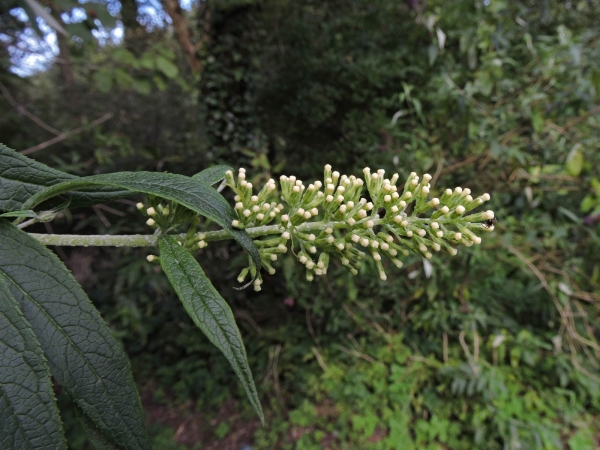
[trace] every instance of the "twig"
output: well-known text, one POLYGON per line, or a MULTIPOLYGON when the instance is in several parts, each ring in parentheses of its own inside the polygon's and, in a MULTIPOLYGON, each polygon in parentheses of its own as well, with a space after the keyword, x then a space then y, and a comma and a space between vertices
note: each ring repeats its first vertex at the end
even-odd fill
POLYGON ((61 133, 57 136, 49 140, 36 145, 32 147, 26 149, 20 152, 21 154, 26 155, 36 152, 66 139, 76 134, 78 134, 86 130, 90 127, 99 125, 113 117, 113 113, 108 113, 86 125, 77 128, 66 132, 65 133, 61 133))
POLYGON ((50 132, 56 135, 61 135, 61 132, 47 124, 39 118, 28 111, 14 99, 4 84, 0 81, 0 90, 6 99, 17 111, 19 113, 24 115, 41 127, 50 132))

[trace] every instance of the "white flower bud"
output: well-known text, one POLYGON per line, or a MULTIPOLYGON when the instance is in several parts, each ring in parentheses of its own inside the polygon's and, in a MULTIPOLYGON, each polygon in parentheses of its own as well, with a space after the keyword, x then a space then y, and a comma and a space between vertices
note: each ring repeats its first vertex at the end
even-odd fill
POLYGON ((407 205, 405 201, 400 201, 399 204, 400 208, 403 208, 403 210, 406 206, 407 205))
POLYGON ((339 195, 338 197, 337 195, 336 201, 340 203, 344 201, 344 199, 343 195, 339 195))
POLYGON ((308 260, 308 258, 306 256, 302 255, 299 259, 299 260, 302 264, 306 264, 308 260))
POLYGON ((265 218, 264 214, 260 213, 256 216, 256 218, 259 222, 260 221, 264 220, 264 216, 265 218))
POLYGON ((398 268, 402 268, 403 267, 403 263, 400 261, 396 259, 393 259, 391 260, 394 265, 398 268))
POLYGON ((359 235, 355 234, 354 233, 351 237, 351 240, 356 243, 358 243, 360 240, 361 239, 359 235))
POLYGON ((327 195, 326 200, 326 201, 330 203, 331 202, 333 201, 333 196, 331 195, 327 195))
POLYGON ((347 221, 348 225, 352 227, 353 226, 354 226, 356 222, 355 219, 351 218, 350 217, 347 221))
POLYGON ((292 176, 289 177, 289 181, 293 184, 295 184, 297 180, 297 178, 296 177, 292 175, 292 176))
POLYGON ((377 180, 379 177, 378 173, 373 173, 371 176, 371 177, 373 180, 377 180))
POLYGON ((490 196, 488 193, 484 193, 481 197, 484 201, 489 201, 491 197, 490 196))
POLYGON ((243 211, 243 215, 244 217, 248 217, 252 214, 250 210, 247 209, 243 211))
POLYGON ((258 213, 256 212, 260 211, 260 207, 258 205, 254 205, 252 208, 252 212, 258 213))
POLYGON ((367 247, 369 244, 369 239, 367 238, 362 238, 360 239, 360 243, 363 247, 367 247))
POLYGON ((341 251, 342 251, 346 248, 345 247, 344 243, 338 243, 337 245, 336 243, 336 248, 341 251))
POLYGON ((305 211, 304 216, 303 214, 304 219, 308 220, 309 219, 313 216, 312 215, 310 211, 305 211))
POLYGON ((346 205, 342 205, 339 207, 339 211, 343 214, 345 214, 347 209, 346 205))
POLYGON ((315 241, 316 237, 314 234, 311 234, 307 236, 308 240, 312 242, 315 241))
POLYGON ((449 196, 452 195, 453 191, 451 189, 447 189, 443 192, 445 192, 445 194, 449 196))
POLYGON ((360 219, 361 219, 365 218, 367 215, 367 211, 366 211, 363 209, 359 211, 358 212, 357 214, 360 219))
POLYGON ((388 251, 388 252, 390 255, 395 257, 397 254, 397 250, 396 250, 392 248, 391 247, 388 251))
POLYGON ((388 244, 384 242, 382 243, 381 244, 381 249, 385 251, 389 250, 389 244, 388 244))
POLYGON ((368 167, 366 167, 363 169, 363 173, 368 174, 370 173, 370 168, 368 167))
POLYGON ((422 193, 426 195, 427 194, 429 193, 429 187, 425 186, 423 186, 422 189, 422 193))
POLYGON ((447 214, 449 212, 449 208, 447 206, 443 206, 440 210, 442 213, 447 214))
POLYGON ((148 262, 153 262, 157 260, 158 258, 154 255, 148 255, 146 258, 148 262))
POLYGON ((379 242, 376 240, 371 240, 370 244, 372 248, 378 248, 379 246, 379 242))
POLYGON ((281 218, 282 222, 288 222, 289 220, 289 216, 286 214, 282 215, 281 218))
POLYGON ((342 256, 341 261, 342 265, 349 265, 350 263, 350 262, 347 258, 343 257, 342 256))
POLYGON ((413 236, 413 232, 410 230, 409 229, 406 233, 407 238, 408 237, 412 237, 413 236))
POLYGON ((424 229, 420 229, 417 233, 420 237, 424 237, 426 235, 426 231, 424 229))
POLYGON ((314 254, 315 253, 317 252, 317 248, 314 246, 308 248, 309 252, 314 254))
POLYGON ((429 183, 429 182, 433 177, 429 174, 427 173, 423 175, 423 180, 425 183, 429 183))
POLYGON ((279 244, 277 248, 279 252, 286 253, 287 251, 287 247, 283 244, 279 244))
POLYGON ((291 237, 289 232, 286 231, 281 234, 281 238, 285 240, 289 240, 290 238, 291 237))
POLYGON ((465 211, 465 207, 461 205, 460 205, 456 207, 456 212, 459 214, 463 214, 465 211))
POLYGON ((315 207, 310 210, 312 216, 317 216, 319 213, 318 209, 315 207))
POLYGON ((437 243, 433 243, 432 246, 433 249, 437 252, 441 250, 441 246, 437 243))
POLYGON ((278 258, 276 254, 271 254, 270 257, 271 261, 277 261, 278 258))
POLYGON ((462 238, 462 234, 459 232, 458 232, 454 234, 454 239, 458 241, 460 241, 462 238))
POLYGON ((479 245, 480 243, 481 245, 481 241, 482 241, 480 237, 473 235, 471 239, 474 243, 479 245))
POLYGON ((431 259, 433 255, 429 252, 426 252, 424 256, 425 256, 425 258, 429 260, 430 259, 431 259))
POLYGON ((408 221, 404 220, 399 224, 405 228, 408 226, 408 221))
POLYGON ((373 251, 372 256, 375 261, 381 261, 381 255, 379 253, 375 252, 374 253, 373 251))
POLYGON ((235 205, 235 209, 242 210, 244 207, 242 203, 241 202, 237 202, 235 205))
POLYGON ((151 207, 146 210, 146 211, 149 216, 155 216, 156 214, 156 210, 152 207, 151 207))
POLYGON ((316 189, 320 189, 322 186, 322 185, 321 181, 316 181, 315 180, 314 185, 316 189))
POLYGON ((430 227, 431 225, 431 228, 436 230, 439 229, 439 223, 437 222, 431 222, 430 227))
POLYGON ((330 244, 332 244, 335 240, 335 238, 331 235, 329 235, 326 239, 326 241, 330 244))
POLYGON ((297 214, 300 216, 303 216, 305 212, 306 211, 302 208, 298 208, 297 210, 297 214))
POLYGON ((140 202, 136 204, 136 209, 140 210, 140 211, 144 208, 144 204, 140 202))
POLYGON ((494 212, 490 210, 486 210, 482 215, 483 219, 485 220, 489 220, 494 218, 494 212))
POLYGON ((462 188, 460 187, 456 187, 454 191, 457 194, 461 194, 462 192, 462 188))
POLYGON ((373 228, 374 226, 374 222, 372 220, 368 220, 365 224, 366 228, 373 228))
POLYGON ((393 220, 394 220, 395 223, 400 224, 403 220, 403 219, 401 215, 396 215, 393 220))
POLYGON ((471 195, 467 195, 465 198, 465 200, 469 202, 473 201, 473 197, 471 195))
POLYGON ((430 202, 433 206, 436 206, 440 204, 440 202, 439 198, 432 198, 430 202))
POLYGON ((152 227, 153 226, 156 224, 155 220, 151 218, 149 218, 146 222, 147 225, 152 227))
POLYGON ((385 195, 384 198, 384 202, 390 202, 391 200, 391 196, 389 195, 385 195))
POLYGON ((239 228, 240 226, 240 222, 237 220, 233 220, 232 222, 232 226, 236 228, 239 228))
POLYGON ((436 237, 441 238, 445 235, 444 234, 442 231, 437 231, 436 233, 436 237))
POLYGON ((300 191, 300 187, 298 186, 294 186, 293 188, 293 192, 295 193, 299 193, 300 191))

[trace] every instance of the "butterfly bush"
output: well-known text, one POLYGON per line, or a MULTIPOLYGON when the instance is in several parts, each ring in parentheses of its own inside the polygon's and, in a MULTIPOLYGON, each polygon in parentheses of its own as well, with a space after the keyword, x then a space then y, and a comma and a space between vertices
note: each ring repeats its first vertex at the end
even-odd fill
MULTIPOLYGON (((223 184, 233 190, 235 218, 232 222, 233 227, 246 230, 252 237, 261 257, 262 268, 270 274, 275 274, 274 262, 290 249, 306 270, 307 281, 326 274, 332 257, 336 259, 352 274, 356 275, 365 257, 372 257, 382 280, 386 280, 384 258, 400 269, 403 265, 401 258, 415 252, 430 260, 434 252, 444 251, 452 255, 457 255, 459 245, 470 246, 482 243, 478 233, 494 231, 494 212, 490 210, 466 214, 491 199, 487 193, 474 198, 468 188, 445 189, 440 197, 429 198, 432 175, 426 174, 420 177, 412 171, 402 186, 398 184, 400 176, 396 173, 387 179, 382 168, 373 173, 368 167, 363 170, 363 178, 342 175, 326 164, 322 182, 317 180, 307 186, 294 176, 280 176, 279 189, 272 178, 255 194, 253 184, 246 180, 246 169, 240 168, 236 178, 232 171, 226 171, 223 184)), ((150 207, 140 203, 136 207, 148 217, 147 225, 162 232, 183 219, 179 215, 187 213, 186 209, 170 211, 178 205, 163 205, 152 198, 150 207)), ((198 220, 193 218, 191 230, 179 243, 192 250, 200 250, 206 247, 209 241, 225 238, 218 232, 197 232, 198 220)), ((257 268, 249 261, 248 267, 242 270, 238 277, 240 284, 250 275, 254 282, 254 290, 261 290, 262 276, 256 277, 257 268)), ((159 261, 155 255, 148 255, 148 262, 159 261)))

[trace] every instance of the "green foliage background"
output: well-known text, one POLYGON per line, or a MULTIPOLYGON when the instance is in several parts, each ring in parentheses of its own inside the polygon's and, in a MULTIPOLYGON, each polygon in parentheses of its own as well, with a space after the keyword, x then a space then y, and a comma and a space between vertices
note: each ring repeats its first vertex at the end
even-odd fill
MULTIPOLYGON (((279 0, 207 1, 187 18, 201 42, 202 73, 191 74, 174 38, 163 28, 127 36, 122 46, 71 46, 76 82, 67 88, 56 66, 26 79, 2 72, 0 80, 28 110, 60 130, 75 129, 108 112, 113 118, 33 155, 36 159, 78 175, 121 170, 157 170, 190 175, 214 163, 247 167, 254 185, 281 174, 319 180, 325 162, 346 174, 359 174, 365 165, 406 176, 412 171, 435 174, 435 190, 463 185, 477 194, 489 191, 499 224, 480 246, 432 259, 431 274, 419 257, 408 258, 402 271, 388 270, 388 282, 379 282, 375 267, 366 266, 356 278, 333 266, 327 276, 308 284, 289 254, 274 277, 266 275, 261 293, 231 289, 246 258, 233 246, 213 244, 199 256, 202 266, 233 310, 240 327, 265 410, 267 427, 258 427, 226 360, 211 346, 180 307, 164 276, 144 261, 145 252, 131 249, 57 250, 72 266, 85 261, 78 277, 129 353, 146 405, 166 405, 170 410, 201 411, 205 426, 198 448, 231 436, 242 423, 250 426, 253 449, 399 449, 592 449, 600 446, 599 322, 600 288, 600 153, 599 149, 600 37, 598 30, 600 4, 596 1, 443 1, 413 2, 346 0, 290 2, 279 0), (218 412, 233 398, 239 415, 228 419, 218 412)), ((56 232, 123 233, 146 232, 132 205, 116 203, 120 216, 106 210, 76 209, 51 225, 56 232)), ((0 101, 0 137, 11 148, 26 149, 53 136, 0 101)), ((156 448, 177 448, 176 431, 153 424, 156 448)), ((73 422, 67 399, 61 405, 73 449, 87 446, 73 422)))

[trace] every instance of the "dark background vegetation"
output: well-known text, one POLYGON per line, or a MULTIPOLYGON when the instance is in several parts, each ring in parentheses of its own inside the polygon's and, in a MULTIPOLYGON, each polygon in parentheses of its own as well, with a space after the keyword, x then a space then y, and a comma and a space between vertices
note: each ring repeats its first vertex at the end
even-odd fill
MULTIPOLYGON (((311 284, 289 254, 259 292, 233 290, 246 258, 234 244, 211 244, 198 258, 213 282, 231 305, 241 330, 268 420, 261 428, 226 360, 193 325, 158 269, 145 261, 146 249, 54 249, 68 264, 127 350, 142 396, 156 449, 589 449, 600 448, 600 380, 599 376, 600 238, 600 1, 462 0, 399 1, 395 0, 205 0, 182 12, 176 0, 41 1, 71 34, 57 37, 58 54, 48 59, 47 45, 33 32, 37 22, 25 2, 10 0, 0 5, 0 141, 42 162, 78 175, 135 169, 191 174, 218 162, 246 168, 255 185, 282 174, 320 180, 325 162, 343 173, 359 175, 365 165, 405 176, 412 171, 434 174, 434 194, 447 187, 468 186, 476 195, 489 191, 499 222, 479 247, 462 248, 457 256, 435 255, 430 274, 420 257, 408 257, 402 270, 388 270, 388 282, 379 282, 376 269, 367 262, 356 278, 336 266, 311 284), (123 38, 112 43, 104 38, 115 25, 123 28, 123 38), (36 53, 46 62, 30 63, 36 53)), ((71 211, 37 230, 70 233, 148 233, 130 201, 71 211)), ((66 397, 59 397, 72 449, 88 448, 66 397)))

